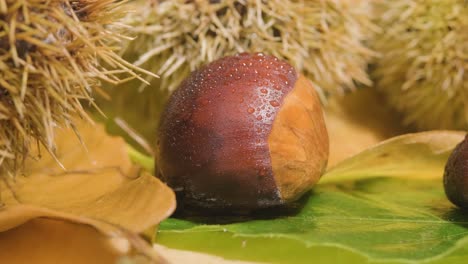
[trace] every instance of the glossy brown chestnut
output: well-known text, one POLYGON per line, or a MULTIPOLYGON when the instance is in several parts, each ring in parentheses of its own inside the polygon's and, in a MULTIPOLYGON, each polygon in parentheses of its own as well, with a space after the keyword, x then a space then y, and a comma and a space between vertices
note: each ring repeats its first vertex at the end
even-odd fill
POLYGON ((446 195, 451 202, 460 207, 468 209, 468 136, 466 136, 464 140, 456 146, 449 158, 446 165, 445 170, 443 181, 446 195))
POLYGON ((217 60, 192 73, 173 94, 168 102, 160 123, 156 166, 158 176, 177 192, 183 203, 193 206, 214 209, 250 210, 285 204, 296 200, 317 182, 326 167, 329 148, 328 137, 319 100, 310 82, 298 74, 291 65, 272 56, 268 56, 261 53, 253 54, 244 53, 217 60))

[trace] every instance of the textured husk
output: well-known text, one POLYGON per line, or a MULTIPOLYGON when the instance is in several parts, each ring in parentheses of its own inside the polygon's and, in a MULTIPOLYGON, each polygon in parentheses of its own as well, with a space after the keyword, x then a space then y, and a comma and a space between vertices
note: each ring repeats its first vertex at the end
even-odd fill
POLYGON ((468 129, 468 3, 463 0, 399 0, 395 1, 380 1, 378 7, 379 13, 377 23, 383 30, 372 46, 383 55, 378 59, 375 69, 372 74, 376 81, 377 87, 385 92, 391 105, 404 114, 406 124, 420 130, 439 129, 468 129))
POLYGON ((158 1, 137 1, 132 3, 138 11, 137 14, 130 14, 126 20, 137 37, 125 47, 125 55, 135 59, 135 64, 158 73, 163 78, 156 84, 162 89, 173 90, 192 71, 205 64, 221 57, 244 51, 266 53, 288 61, 299 71, 311 79, 326 92, 331 94, 340 93, 355 88, 357 83, 371 85, 366 71, 368 63, 375 54, 364 43, 370 39, 376 30, 371 21, 371 5, 369 0, 327 0, 323 1, 277 0, 264 1, 256 0, 234 0, 216 1, 200 0, 188 1, 184 0, 158 1))
POLYGON ((72 117, 78 117, 90 120, 83 109, 82 104, 95 104, 90 96, 94 92, 102 92, 99 87, 101 79, 115 84, 126 78, 140 78, 133 72, 136 68, 123 60, 116 54, 115 48, 108 44, 122 39, 119 26, 114 23, 116 17, 125 15, 120 9, 121 3, 111 0, 0 0, 0 170, 5 170, 10 173, 21 167, 22 162, 27 154, 31 144, 43 144, 49 152, 54 152, 54 126, 73 126, 72 117))
MULTIPOLYGON (((145 90, 143 83, 133 82, 107 90, 112 96, 112 102, 99 99, 99 105, 110 117, 119 116, 151 142, 155 142, 155 133, 163 104, 168 96, 190 72, 218 58, 241 52, 262 52, 286 60, 315 83, 314 87, 323 91, 321 98, 325 102, 324 93, 332 96, 350 91, 360 84, 371 84, 366 71, 368 63, 375 54, 365 45, 377 30, 371 22, 371 0, 328 0, 320 1, 274 0, 265 1, 251 0, 230 0, 216 1, 200 0, 188 1, 184 0, 162 1, 140 0, 129 3, 129 9, 136 9, 136 13, 129 13, 124 22, 129 25, 135 39, 124 44, 123 57, 139 66, 160 75, 161 79, 146 79, 152 84, 145 90)), ((112 130, 123 132, 114 125, 108 127, 112 130)))

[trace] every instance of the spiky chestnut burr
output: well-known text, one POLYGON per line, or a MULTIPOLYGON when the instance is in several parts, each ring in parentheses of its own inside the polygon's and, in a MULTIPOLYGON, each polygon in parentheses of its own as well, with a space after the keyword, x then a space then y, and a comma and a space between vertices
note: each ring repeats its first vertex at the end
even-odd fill
POLYGON ((355 88, 356 83, 371 84, 366 72, 368 63, 375 54, 366 47, 365 43, 372 35, 375 29, 371 22, 371 6, 369 0, 345 1, 330 0, 320 1, 282 0, 261 1, 253 0, 197 0, 189 1, 183 0, 165 1, 152 0, 148 1, 135 1, 133 5, 139 10, 138 15, 129 15, 125 22, 130 24, 136 36, 134 41, 129 42, 125 50, 125 56, 135 59, 136 64, 160 74, 162 78, 154 82, 154 86, 173 91, 189 73, 202 65, 222 57, 240 52, 263 52, 287 61, 327 93, 336 94, 355 88))
MULTIPOLYGON (((161 113, 163 104, 168 96, 190 72, 205 64, 223 56, 245 51, 260 51, 286 60, 315 83, 314 88, 329 94, 338 94, 353 89, 355 84, 360 83, 370 84, 366 71, 367 64, 374 54, 366 46, 367 41, 371 38, 375 29, 370 20, 371 15, 370 0, 338 0, 312 1, 284 0, 258 1, 254 0, 240 1, 229 0, 223 1, 194 0, 190 1, 179 0, 169 1, 147 0, 136 0, 129 3, 131 9, 139 9, 136 13, 132 13, 123 21, 130 25, 135 39, 126 43, 124 51, 124 58, 160 75, 161 79, 151 79, 151 89, 143 89, 142 82, 133 82, 106 90, 112 97, 113 101, 99 100, 99 105, 106 114, 119 116, 149 141, 155 142, 155 132, 161 113)), ((321 95, 321 100, 325 102, 325 97, 321 95)), ((120 130, 113 125, 114 131, 120 130)))
POLYGON ((261 54, 247 54, 243 53, 217 60, 192 73, 171 96, 163 114, 160 127, 156 159, 157 175, 179 194, 179 202, 186 205, 217 210, 246 211, 286 204, 296 200, 316 183, 326 168, 328 156, 328 136, 319 99, 309 80, 298 74, 291 65, 274 57, 261 54))
POLYGON ((383 55, 377 61, 373 74, 378 88, 386 94, 391 105, 404 114, 405 124, 415 126, 418 130, 439 129, 468 129, 468 3, 463 0, 433 0, 429 1, 411 0, 398 0, 396 1, 380 1, 378 6, 379 13, 377 23, 383 29, 380 35, 376 37, 373 47, 383 55))
POLYGON ((0 169, 11 173, 27 154, 30 144, 36 143, 44 145, 51 153, 54 148, 54 127, 63 125, 72 126, 74 117, 88 118, 82 106, 82 101, 94 105, 93 100, 90 96, 92 92, 100 92, 99 81, 103 80, 116 83, 123 78, 139 77, 133 72, 136 68, 119 57, 109 43, 122 39, 114 20, 123 13, 119 9, 120 4, 113 0, 0 0, 0 169))

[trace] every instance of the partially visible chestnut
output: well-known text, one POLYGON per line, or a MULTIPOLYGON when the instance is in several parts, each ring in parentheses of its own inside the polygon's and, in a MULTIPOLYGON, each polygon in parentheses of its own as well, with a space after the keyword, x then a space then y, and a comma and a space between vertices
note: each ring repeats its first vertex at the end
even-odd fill
POLYGON ((462 208, 468 208, 468 134, 463 141, 457 145, 451 154, 447 162, 443 179, 444 187, 446 195, 451 202, 458 206, 462 208))
POLYGON ((244 53, 217 60, 192 73, 171 96, 162 115, 159 131, 156 160, 157 175, 178 193, 179 201, 186 205, 210 209, 245 210, 253 210, 287 204, 298 199, 316 183, 326 168, 329 149, 328 136, 319 99, 310 82, 305 78, 297 73, 291 65, 272 56, 268 56, 261 53, 251 54, 244 53))

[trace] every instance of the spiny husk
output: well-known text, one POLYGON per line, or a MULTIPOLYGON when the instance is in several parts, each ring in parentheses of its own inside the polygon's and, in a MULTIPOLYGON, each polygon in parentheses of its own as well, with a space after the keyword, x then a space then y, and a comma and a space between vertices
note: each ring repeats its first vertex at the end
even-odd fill
POLYGON ((371 85, 366 71, 368 62, 375 54, 364 45, 376 29, 371 22, 371 6, 369 0, 328 0, 318 1, 296 0, 210 0, 197 0, 189 1, 183 0, 163 1, 135 1, 139 13, 127 17, 126 22, 132 26, 137 38, 125 48, 126 56, 136 58, 135 64, 156 72, 161 75, 160 83, 155 83, 162 89, 174 90, 189 73, 202 65, 221 57, 244 51, 261 52, 285 59, 311 79, 328 94, 342 93, 355 88, 357 83, 371 85))
MULTIPOLYGON (((98 105, 110 118, 119 117, 151 143, 156 142, 156 130, 164 102, 168 96, 189 73, 202 65, 218 58, 242 51, 262 51, 288 60, 330 94, 340 93, 353 89, 358 82, 370 84, 366 71, 367 63, 374 53, 365 47, 365 41, 371 37, 375 29, 370 20, 371 15, 370 2, 366 0, 333 0, 310 1, 288 0, 235 0, 212 1, 205 0, 187 1, 183 0, 163 1, 140 0, 131 2, 129 8, 138 11, 129 14, 123 21, 129 25, 135 39, 126 43, 123 54, 124 58, 162 76, 158 79, 148 79, 151 83, 151 89, 144 89, 141 82, 131 81, 122 85, 106 87, 113 101, 98 99, 98 105)), ((123 135, 127 134, 115 124, 108 122, 109 131, 123 135)), ((138 147, 136 143, 127 137, 129 141, 138 147)))
POLYGON ((123 38, 114 22, 118 14, 123 15, 119 10, 120 4, 113 0, 0 0, 0 170, 14 171, 27 154, 30 144, 43 144, 49 152, 54 152, 54 127, 64 125, 73 127, 73 116, 89 119, 83 109, 80 101, 94 103, 90 96, 93 91, 99 92, 99 80, 117 83, 124 78, 138 77, 133 71, 135 67, 121 59, 115 52, 113 47, 106 44, 123 38))
POLYGON ((419 130, 434 129, 468 129, 468 3, 463 0, 398 0, 381 2, 379 8, 382 12, 377 22, 383 29, 382 34, 376 38, 374 48, 383 54, 378 60, 373 75, 379 88, 387 94, 390 103, 398 110, 404 113, 406 124, 416 126, 419 130))

